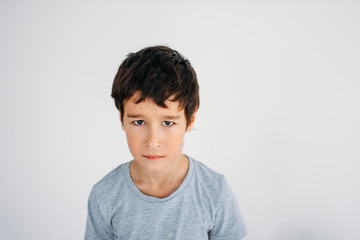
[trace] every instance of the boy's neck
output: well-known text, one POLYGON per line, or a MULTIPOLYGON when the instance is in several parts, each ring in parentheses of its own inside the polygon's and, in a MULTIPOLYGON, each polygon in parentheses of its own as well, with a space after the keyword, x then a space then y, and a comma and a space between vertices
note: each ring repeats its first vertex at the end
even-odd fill
POLYGON ((170 169, 167 169, 161 172, 155 172, 157 173, 147 171, 139 165, 136 161, 132 161, 130 165, 130 169, 131 177, 136 186, 139 188, 138 184, 144 187, 145 186, 151 186, 155 188, 160 187, 165 184, 180 183, 181 184, 185 177, 188 171, 189 165, 189 161, 186 156, 182 154, 179 160, 175 162, 170 169))

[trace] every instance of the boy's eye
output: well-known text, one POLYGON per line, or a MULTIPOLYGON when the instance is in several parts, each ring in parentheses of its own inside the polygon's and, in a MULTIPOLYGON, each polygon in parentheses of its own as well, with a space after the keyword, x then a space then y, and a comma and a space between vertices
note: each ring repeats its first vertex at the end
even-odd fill
POLYGON ((132 124, 138 125, 136 126, 144 125, 145 122, 142 120, 137 120, 132 122, 134 123, 132 124))
POLYGON ((163 120, 162 125, 166 126, 170 126, 174 124, 174 122, 168 121, 164 121, 163 120))

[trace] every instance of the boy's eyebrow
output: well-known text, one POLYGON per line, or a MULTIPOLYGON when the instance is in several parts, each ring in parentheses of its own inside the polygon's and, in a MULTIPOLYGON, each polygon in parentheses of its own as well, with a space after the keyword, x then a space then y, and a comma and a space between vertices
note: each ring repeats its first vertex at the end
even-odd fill
POLYGON ((132 118, 137 118, 144 117, 142 115, 138 114, 126 114, 127 117, 132 118))
POLYGON ((179 115, 175 116, 167 115, 169 116, 164 116, 165 119, 174 120, 176 120, 181 118, 181 116, 177 116, 179 115))
MULTIPOLYGON (((163 118, 171 120, 176 120, 181 118, 181 116, 177 115, 166 115, 162 116, 163 118)), ((127 114, 125 115, 129 118, 144 118, 144 116, 140 114, 127 114)))

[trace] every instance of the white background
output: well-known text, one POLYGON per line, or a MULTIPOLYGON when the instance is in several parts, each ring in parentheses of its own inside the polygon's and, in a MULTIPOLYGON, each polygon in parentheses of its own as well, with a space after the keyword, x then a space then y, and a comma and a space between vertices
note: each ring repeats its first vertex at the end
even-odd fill
POLYGON ((112 83, 118 67, 127 54, 151 45, 164 44, 177 50, 190 60, 198 75, 201 99, 195 131, 186 136, 184 151, 227 177, 236 195, 249 231, 247 240, 349 240, 360 239, 360 162, 360 43, 360 3, 356 1, 223 1, 80 1, 2 1, 0 8, 0 239, 9 240, 31 239, 38 240, 82 239, 85 231, 87 199, 92 185, 116 166, 131 159, 124 134, 120 127, 119 114, 110 95, 112 83))

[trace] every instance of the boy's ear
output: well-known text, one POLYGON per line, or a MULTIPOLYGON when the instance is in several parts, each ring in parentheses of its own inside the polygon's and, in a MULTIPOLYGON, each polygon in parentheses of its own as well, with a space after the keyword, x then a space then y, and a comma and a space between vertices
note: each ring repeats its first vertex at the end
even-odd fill
POLYGON ((198 107, 197 107, 191 117, 190 122, 186 129, 186 132, 190 132, 193 128, 195 122, 197 110, 198 110, 198 107))

